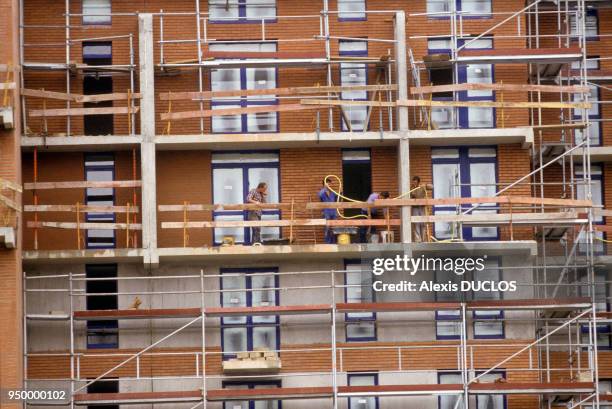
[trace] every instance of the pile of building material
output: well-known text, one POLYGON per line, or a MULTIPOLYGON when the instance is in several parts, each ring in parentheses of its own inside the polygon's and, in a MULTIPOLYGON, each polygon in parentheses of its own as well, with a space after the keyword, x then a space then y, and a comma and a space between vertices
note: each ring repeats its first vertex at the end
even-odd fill
POLYGON ((277 373, 281 368, 281 362, 277 353, 264 348, 257 348, 253 351, 249 352, 239 352, 236 357, 225 361, 223 361, 223 369, 224 373, 233 374, 264 373, 277 373))

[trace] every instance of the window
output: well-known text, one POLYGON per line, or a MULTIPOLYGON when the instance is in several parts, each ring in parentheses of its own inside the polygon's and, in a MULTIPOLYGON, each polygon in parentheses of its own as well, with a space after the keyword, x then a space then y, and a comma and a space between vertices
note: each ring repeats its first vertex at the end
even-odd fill
MULTIPOLYGON (((113 78, 111 73, 97 70, 86 70, 83 71, 83 92, 85 95, 106 94, 113 92, 113 78)), ((103 66, 112 64, 112 42, 84 42, 82 46, 83 59, 83 63, 89 66, 103 66)), ((84 135, 110 135, 114 133, 113 121, 114 117, 111 113, 103 115, 83 115, 84 135)), ((103 101, 95 103, 85 103, 84 107, 88 108, 113 107, 113 101, 103 101)))
MULTIPOLYGON (((104 378, 104 380, 100 380, 92 383, 91 385, 87 386, 87 393, 91 394, 104 393, 119 393, 119 381, 115 379, 111 378, 104 378)), ((87 408, 90 409, 119 409, 119 405, 88 405, 87 408)))
MULTIPOLYGON (((347 374, 348 386, 373 386, 378 385, 378 374, 347 374)), ((350 397, 349 399, 349 409, 378 409, 378 397, 350 397)))
MULTIPOLYGON (((432 121, 438 129, 446 129, 458 126, 462 128, 490 128, 495 126, 495 112, 494 108, 464 107, 454 109, 450 107, 437 107, 432 110, 432 121)), ((469 64, 459 65, 457 83, 471 83, 492 84, 494 80, 494 66, 490 64, 469 64)), ((461 101, 494 101, 495 97, 493 91, 481 90, 457 91, 457 99, 461 101)), ((449 65, 449 68, 437 68, 429 70, 430 82, 435 85, 453 84, 453 72, 449 65)), ((442 38, 428 41, 428 54, 451 54, 451 39, 442 38)), ((476 49, 480 50, 493 48, 493 39, 485 37, 472 41, 468 38, 458 40, 457 47, 465 45, 464 49, 476 49)), ((432 96, 434 100, 445 101, 451 101, 453 97, 452 93, 438 93, 432 96)))
MULTIPOLYGON (((86 300, 86 306, 87 310, 105 310, 118 308, 118 284, 117 280, 109 280, 89 281, 86 282, 86 292, 89 294, 104 293, 113 295, 87 295, 86 300)), ((87 321, 87 348, 91 349, 110 348, 118 348, 118 320, 96 320, 94 321, 87 321)), ((86 278, 110 278, 117 277, 117 264, 104 264, 98 265, 86 265, 86 278)))
MULTIPOLYGON (((461 395, 440 395, 438 398, 438 409, 464 409, 463 400, 461 395)), ((454 384, 459 385, 461 388, 463 383, 460 373, 450 372, 446 373, 438 373, 438 384, 454 384)))
MULTIPOLYGON (((503 310, 485 310, 481 311, 477 310, 473 312, 473 331, 475 339, 481 339, 504 338, 503 310)), ((502 280, 500 267, 498 259, 488 259, 485 263, 485 268, 481 271, 474 271, 473 281, 476 282, 490 281, 498 283, 502 280)), ((473 291, 473 300, 500 300, 503 294, 499 291, 473 291)))
MULTIPOLYGON (((595 70, 599 69, 599 56, 588 56, 586 60, 586 66, 587 70, 595 70)), ((573 61, 571 64, 571 69, 575 70, 580 69, 582 65, 582 61, 578 61, 573 61)))
POLYGON ((256 22, 260 22, 263 20, 270 23, 276 19, 276 0, 208 0, 209 12, 209 17, 212 22, 245 22, 249 21, 256 22))
MULTIPOLYGON (((476 397, 477 409, 505 409, 506 405, 506 395, 488 395, 478 394, 476 397)), ((499 379, 505 379, 505 373, 501 372, 490 372, 478 379, 483 383, 492 383, 499 379)))
POLYGON ((338 0, 338 18, 342 20, 366 20, 366 0, 338 0))
MULTIPOLYGON (((366 269, 358 262, 345 262, 345 281, 346 285, 345 292, 345 302, 350 303, 368 303, 374 301, 374 295, 372 289, 372 275, 370 271, 366 269)), ((345 313, 346 329, 346 341, 363 341, 376 340, 376 314, 372 312, 362 312, 358 313, 345 313)))
MULTIPOLYGON (((87 154, 85 157, 85 180, 94 182, 109 181, 114 181, 114 158, 112 154, 87 154)), ((87 248, 114 248, 116 244, 115 239, 115 230, 107 229, 88 229, 86 236, 86 244, 87 248)), ((114 188, 87 188, 85 201, 87 205, 98 206, 113 206, 115 203, 114 188)), ((115 213, 100 213, 88 212, 85 217, 87 222, 94 222, 99 223, 104 222, 111 223, 115 222, 115 213)))
MULTIPOLYGON (((597 10, 587 10, 585 17, 585 38, 588 40, 599 40, 598 27, 598 15, 597 10)), ((577 11, 573 11, 570 17, 570 35, 575 39, 582 34, 582 27, 577 25, 578 20, 576 15, 577 11)))
MULTIPOLYGON (((340 66, 340 81, 342 86, 350 86, 367 85, 367 68, 365 64, 357 63, 342 63, 340 66)), ((339 43, 339 52, 340 56, 364 57, 368 55, 368 46, 367 41, 341 40, 339 43)), ((355 130, 360 131, 364 129, 366 117, 367 117, 368 107, 364 106, 349 106, 344 108, 347 117, 350 123, 350 130, 355 130)), ((345 91, 341 93, 341 98, 345 100, 368 100, 367 91, 345 91)), ((342 117, 342 131, 349 130, 349 128, 342 117)))
MULTIPOLYGON (((342 151, 342 189, 345 196, 352 198, 356 200, 366 201, 372 191, 371 186, 371 178, 372 172, 370 151, 366 149, 346 149, 342 151)), ((347 216, 352 216, 361 213, 361 209, 345 209, 343 214, 347 216)))
POLYGON ((432 15, 429 17, 449 17, 453 10, 453 1, 455 1, 455 9, 462 17, 481 17, 484 15, 491 15, 492 9, 491 0, 427 0, 427 13, 432 15))
MULTIPOLYGON (((432 148, 432 160, 434 189, 433 194, 434 198, 473 197, 490 197, 495 195, 497 179, 496 149, 485 147, 463 147, 459 148, 432 148)), ((438 222, 433 225, 436 239, 445 239, 462 237, 466 240, 494 240, 498 238, 498 229, 494 227, 464 227, 459 232, 459 225, 455 223, 443 222, 438 222)), ((434 214, 455 214, 471 209, 472 205, 466 204, 459 206, 434 206, 434 214)), ((476 209, 471 211, 472 214, 485 213, 496 213, 495 203, 480 204, 476 209)))
MULTIPOLYGON (((608 272, 603 268, 595 268, 595 283, 591 288, 590 284, 589 273, 585 270, 581 271, 578 278, 581 285, 579 286, 580 296, 590 298, 593 286, 595 293, 595 304, 597 312, 610 312, 608 281, 608 272)), ((597 345, 598 349, 610 349, 612 346, 612 341, 611 326, 608 324, 597 325, 597 345)), ((582 341, 585 349, 589 342, 589 329, 588 325, 581 325, 582 341)))
POLYGON ((111 0, 82 0, 82 20, 83 24, 93 24, 104 25, 111 24, 111 0))
MULTIPOLYGON (((278 296, 278 277, 276 268, 240 269, 228 269, 221 269, 221 303, 223 307, 248 307, 271 306, 279 305, 278 296)), ((245 351, 251 351, 257 348, 266 348, 273 351, 278 351, 280 343, 279 316, 250 316, 226 317, 221 317, 222 335, 222 346, 225 358, 233 357, 236 352, 245 351)))
MULTIPOLYGON (((268 203, 280 203, 279 176, 279 154, 274 152, 252 153, 216 153, 212 155, 213 200, 214 204, 245 204, 249 190, 253 189, 261 182, 266 182, 268 187, 266 199, 268 203)), ((237 243, 250 243, 250 228, 214 228, 214 244, 220 244, 225 236, 232 236, 237 243)), ((225 220, 247 220, 247 211, 232 211, 220 210, 213 212, 214 220, 220 221, 225 220)), ((280 235, 280 228, 274 227, 262 227, 261 233, 263 240, 278 239, 280 235)), ((275 210, 263 210, 262 220, 280 220, 280 211, 275 210)))
MULTIPOLYGON (((281 407, 279 400, 253 400, 249 401, 245 400, 246 401, 241 401, 223 402, 223 409, 277 409, 281 407)), ((222 384, 223 389, 237 390, 256 389, 261 389, 280 388, 281 385, 280 381, 269 381, 247 382, 228 382, 224 381, 222 384)))
MULTIPOLYGON (((462 331, 461 318, 459 308, 452 310, 439 310, 435 312, 436 324, 436 339, 459 339, 462 331)), ((446 283, 451 282, 459 285, 462 277, 456 274, 452 271, 436 271, 434 273, 434 278, 436 283, 446 283)), ((436 302, 455 302, 460 301, 461 293, 449 291, 436 291, 435 296, 436 302)))
MULTIPOLYGON (((600 164, 591 164, 591 199, 594 206, 604 206, 603 166, 600 164)), ((582 200, 587 199, 586 194, 586 189, 584 177, 584 170, 583 166, 575 166, 576 198, 582 200)), ((604 232, 596 231, 594 234, 593 249, 596 254, 603 254, 605 251, 605 244, 602 240, 605 236, 604 232)), ((586 238, 586 234, 582 233, 577 237, 580 242, 578 250, 583 254, 587 251, 586 238)), ((605 220, 603 216, 594 216, 593 220, 595 224, 605 224, 605 220)))
MULTIPOLYGON (((573 102, 590 102, 592 105, 587 113, 589 120, 589 129, 588 127, 589 143, 592 146, 601 146, 601 110, 599 102, 600 92, 599 88, 595 85, 589 85, 590 91, 588 96, 583 98, 583 94, 573 94, 573 102)), ((584 122, 584 109, 580 108, 573 108, 573 118, 575 122, 584 122)), ((582 143, 584 139, 584 129, 575 129, 575 140, 576 144, 582 143)))
MULTIPOLYGON (((277 70, 273 67, 243 67, 212 70, 211 75, 211 91, 217 91, 248 90, 276 88, 277 70)), ((278 132, 278 112, 264 112, 241 115, 228 115, 212 117, 212 133, 250 133, 278 132)), ((273 105, 279 103, 274 95, 260 95, 256 96, 224 98, 213 98, 211 103, 212 109, 245 108, 250 106, 273 105)), ((210 51, 216 51, 235 52, 238 59, 241 52, 253 53, 276 52, 277 48, 276 43, 215 43, 210 45, 210 51)))

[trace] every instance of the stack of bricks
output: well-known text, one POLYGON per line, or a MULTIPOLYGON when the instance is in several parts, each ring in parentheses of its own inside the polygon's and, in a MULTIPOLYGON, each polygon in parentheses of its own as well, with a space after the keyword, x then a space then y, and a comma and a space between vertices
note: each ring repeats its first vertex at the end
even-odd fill
POLYGON ((248 373, 277 372, 281 367, 281 362, 277 353, 264 348, 256 348, 256 350, 247 352, 239 352, 235 358, 223 362, 223 369, 225 373, 248 373))

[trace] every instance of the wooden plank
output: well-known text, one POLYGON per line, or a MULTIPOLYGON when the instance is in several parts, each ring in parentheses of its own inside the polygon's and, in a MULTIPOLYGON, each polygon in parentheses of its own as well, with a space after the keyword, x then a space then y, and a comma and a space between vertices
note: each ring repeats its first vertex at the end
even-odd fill
MULTIPOLYGON (((76 212, 77 208, 76 205, 24 205, 24 212, 76 212)), ((125 206, 106 206, 84 205, 79 206, 79 211, 84 212, 111 213, 126 213, 129 207, 125 206)), ((130 213, 138 213, 139 209, 138 206, 130 206, 129 209, 130 213)))
POLYGON ((424 311, 447 310, 455 310, 461 308, 461 304, 458 302, 377 302, 373 303, 337 303, 336 308, 338 312, 403 312, 424 311))
POLYGON ((460 222, 469 225, 486 225, 504 223, 525 224, 533 224, 548 223, 556 221, 583 223, 587 222, 587 218, 579 218, 577 213, 573 212, 521 213, 515 213, 481 214, 444 214, 425 216, 412 216, 411 221, 421 223, 448 222, 460 222))
POLYGON ((133 392, 111 393, 78 393, 74 395, 74 400, 82 404, 90 401, 93 405, 97 402, 114 403, 118 404, 122 402, 126 403, 145 402, 152 402, 159 403, 164 402, 168 403, 188 401, 197 401, 202 399, 202 393, 199 389, 192 391, 171 391, 149 392, 133 392))
POLYGON ((160 100, 168 101, 169 100, 191 100, 232 97, 270 95, 275 95, 279 96, 284 95, 320 93, 337 92, 360 91, 393 91, 398 89, 395 83, 390 85, 366 85, 344 86, 321 86, 299 87, 291 87, 264 89, 220 91, 186 92, 178 92, 160 93, 160 100))
MULTIPOLYGON (((292 221, 288 220, 272 220, 250 221, 201 221, 179 222, 162 222, 161 227, 166 229, 199 228, 229 228, 252 227, 278 227, 301 226, 329 226, 334 227, 377 226, 386 226, 388 221, 381 219, 357 219, 337 220, 315 219, 298 219, 292 221)), ((400 219, 393 219, 388 222, 392 226, 400 226, 400 219)))
MULTIPOLYGON (((75 229, 79 228, 83 230, 87 229, 108 230, 127 230, 128 224, 124 223, 115 223, 93 222, 84 222, 78 224, 74 222, 63 222, 37 221, 39 222, 31 221, 27 221, 27 227, 32 228, 47 228, 70 229, 75 229)), ((129 223, 129 230, 141 230, 141 224, 137 223, 129 223)))
POLYGON ((312 99, 303 99, 299 102, 304 105, 333 106, 363 106, 386 107, 404 106, 409 107, 474 107, 497 108, 528 108, 557 109, 573 109, 578 108, 591 109, 591 103, 585 102, 575 102, 571 103, 559 102, 510 102, 488 101, 447 101, 425 100, 399 100, 395 102, 381 101, 360 101, 338 100, 312 99))
POLYGON ((334 396, 332 387, 282 387, 280 388, 268 388, 246 389, 229 389, 209 390, 207 393, 207 399, 210 401, 231 401, 239 400, 287 399, 321 398, 334 396))
MULTIPOLYGON (((82 102, 96 102, 120 100, 128 100, 128 93, 113 93, 107 94, 85 95, 41 90, 22 88, 20 92, 25 96, 50 99, 54 99, 84 103, 82 102)), ((141 95, 138 93, 132 93, 132 99, 140 99, 141 95)))
POLYGON ((212 110, 204 110, 188 111, 173 113, 161 113, 161 120, 174 120, 194 118, 201 118, 217 116, 235 115, 239 115, 257 113, 280 112, 322 109, 318 105, 306 106, 299 104, 282 104, 278 105, 254 106, 243 108, 228 108, 212 110))
POLYGON ((16 89, 16 83, 14 82, 0 82, 0 90, 12 90, 16 89))
POLYGON ((467 198, 412 199, 387 199, 377 200, 373 203, 349 202, 331 202, 327 203, 319 202, 311 202, 306 204, 306 209, 311 210, 321 210, 329 208, 363 208, 386 207, 411 206, 428 206, 451 205, 492 203, 520 205, 544 205, 560 207, 592 207, 592 202, 587 200, 560 199, 554 198, 542 198, 523 196, 495 196, 495 197, 467 198))
POLYGON ((18 184, 3 178, 0 178, 0 188, 4 189, 8 189, 21 193, 23 189, 22 190, 22 186, 18 184))
POLYGON ((537 125, 531 126, 535 130, 546 130, 569 129, 581 129, 585 128, 587 124, 583 122, 580 122, 576 123, 557 124, 541 125, 537 125))
POLYGON ((95 115, 125 114, 132 113, 136 113, 139 111, 139 107, 127 108, 129 107, 102 107, 98 108, 81 108, 59 109, 35 110, 29 111, 29 117, 45 117, 68 116, 95 115))
POLYGON ((119 181, 74 181, 52 182, 46 182, 24 183, 24 190, 36 190, 59 189, 86 188, 127 188, 140 187, 143 183, 139 180, 123 180, 119 181))
POLYGON ((124 318, 128 319, 144 319, 159 318, 196 317, 201 315, 201 308, 175 308, 173 309, 145 309, 139 310, 135 309, 129 310, 97 310, 75 311, 74 316, 75 319, 85 319, 89 320, 96 319, 100 320, 117 318, 118 319, 124 318))
POLYGON ((281 315, 321 314, 330 313, 332 309, 331 304, 317 304, 313 305, 296 305, 274 306, 237 307, 213 307, 205 308, 205 314, 208 316, 221 316, 225 317, 232 316, 257 315, 258 316, 281 315))
POLYGON ((548 93, 558 93, 562 92, 569 93, 587 93, 591 91, 588 87, 575 85, 567 86, 547 85, 525 84, 507 84, 495 83, 491 84, 471 83, 465 83, 461 84, 454 84, 431 86, 411 87, 409 91, 413 94, 427 94, 441 92, 457 92, 473 90, 508 91, 525 92, 534 91, 548 93))
POLYGON ((5 196, 0 194, 0 203, 18 212, 21 212, 21 209, 19 205, 13 200, 5 196))
POLYGON ((263 204, 233 204, 229 205, 225 204, 199 204, 177 205, 158 205, 158 211, 163 212, 175 212, 187 210, 188 211, 221 211, 226 210, 230 211, 237 210, 259 210, 257 209, 267 210, 290 209, 292 204, 278 203, 265 203, 263 204))

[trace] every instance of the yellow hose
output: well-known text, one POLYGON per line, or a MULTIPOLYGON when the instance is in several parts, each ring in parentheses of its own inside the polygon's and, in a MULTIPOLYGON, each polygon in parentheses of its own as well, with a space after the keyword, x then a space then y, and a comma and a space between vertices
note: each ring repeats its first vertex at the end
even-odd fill
MULTIPOLYGON (((342 185, 342 181, 340 177, 336 175, 331 174, 324 177, 324 184, 326 187, 328 189, 336 195, 336 201, 339 202, 341 198, 349 202, 360 203, 365 203, 365 202, 357 200, 350 198, 335 190, 331 187, 328 181, 329 178, 334 178, 338 183, 341 190, 342 185)), ((358 214, 354 216, 346 216, 341 212, 339 208, 336 208, 336 211, 339 217, 345 219, 370 218, 366 215, 362 214, 358 214)))

